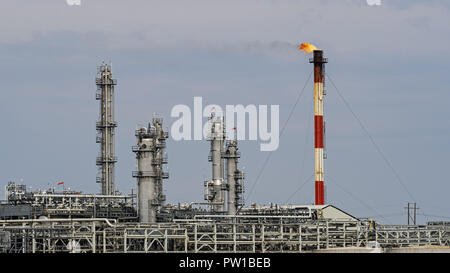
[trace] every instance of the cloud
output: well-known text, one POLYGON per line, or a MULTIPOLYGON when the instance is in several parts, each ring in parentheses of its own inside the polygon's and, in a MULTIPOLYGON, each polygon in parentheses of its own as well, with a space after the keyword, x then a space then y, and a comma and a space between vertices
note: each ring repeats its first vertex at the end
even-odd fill
POLYGON ((8 0, 3 2, 0 14, 0 25, 7 26, 0 30, 0 44, 25 43, 36 39, 41 35, 50 35, 55 32, 68 31, 80 34, 99 33, 108 49, 163 49, 202 48, 259 52, 266 54, 277 54, 290 52, 288 45, 295 45, 301 42, 312 42, 321 47, 333 49, 340 53, 376 51, 380 54, 401 54, 427 53, 430 49, 418 45, 424 43, 431 44, 432 50, 446 52, 450 51, 450 38, 448 26, 450 22, 448 6, 435 1, 431 4, 411 2, 408 6, 398 8, 385 1, 382 6, 370 7, 363 1, 338 1, 334 0, 312 1, 291 1, 231 0, 227 1, 211 0, 133 1, 99 0, 83 1, 81 6, 73 7, 69 6, 63 1, 20 1, 8 0))

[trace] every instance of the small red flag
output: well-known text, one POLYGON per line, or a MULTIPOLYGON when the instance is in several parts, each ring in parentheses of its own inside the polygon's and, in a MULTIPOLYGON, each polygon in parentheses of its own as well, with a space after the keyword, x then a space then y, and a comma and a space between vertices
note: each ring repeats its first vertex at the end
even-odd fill
POLYGON ((60 181, 62 182, 58 182, 58 185, 64 184, 64 182, 60 181))

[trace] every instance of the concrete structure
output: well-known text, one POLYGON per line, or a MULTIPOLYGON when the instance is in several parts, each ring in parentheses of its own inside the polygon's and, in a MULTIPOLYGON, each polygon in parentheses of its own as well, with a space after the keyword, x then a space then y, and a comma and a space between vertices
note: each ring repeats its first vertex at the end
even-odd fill
POLYGON ((96 79, 97 88, 96 99, 100 101, 100 115, 99 120, 96 124, 97 133, 96 142, 100 144, 100 153, 96 160, 96 164, 99 168, 100 177, 99 175, 96 179, 97 183, 101 183, 101 194, 108 195, 115 195, 115 176, 114 165, 117 160, 115 156, 115 141, 114 143, 115 133, 114 131, 117 124, 114 120, 114 87, 118 82, 112 78, 111 67, 106 64, 102 64, 98 70, 98 76, 96 79))
POLYGON ((167 156, 165 152, 166 143, 165 142, 168 137, 168 133, 163 131, 162 124, 162 119, 158 118, 154 118, 153 123, 148 125, 148 128, 143 127, 136 130, 137 146, 132 146, 132 151, 136 153, 137 165, 137 171, 133 171, 133 177, 137 177, 138 197, 138 206, 139 222, 150 223, 156 222, 157 218, 157 214, 166 199, 163 193, 163 179, 168 179, 168 173, 163 171, 163 164, 167 164, 167 156))

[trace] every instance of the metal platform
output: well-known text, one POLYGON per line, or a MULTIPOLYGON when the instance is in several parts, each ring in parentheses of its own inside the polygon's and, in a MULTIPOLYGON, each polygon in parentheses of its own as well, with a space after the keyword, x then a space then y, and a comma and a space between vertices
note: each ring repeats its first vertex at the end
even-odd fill
MULTIPOLYGON (((402 226, 377 226, 373 228, 367 223, 356 221, 342 221, 320 220, 297 224, 273 223, 242 223, 243 219, 235 219, 236 223, 216 223, 207 221, 193 220, 169 223, 151 224, 129 223, 117 223, 113 220, 101 219, 56 219, 18 220, 0 221, 0 252, 11 253, 47 253, 70 252, 113 253, 141 253, 160 252, 167 253, 172 252, 195 253, 204 252, 221 253, 247 252, 254 253, 283 252, 311 252, 319 250, 355 247, 368 247, 376 242, 379 247, 388 249, 404 247, 437 246, 450 246, 450 227, 446 225, 402 226)), ((261 218, 259 222, 268 222, 261 218)))

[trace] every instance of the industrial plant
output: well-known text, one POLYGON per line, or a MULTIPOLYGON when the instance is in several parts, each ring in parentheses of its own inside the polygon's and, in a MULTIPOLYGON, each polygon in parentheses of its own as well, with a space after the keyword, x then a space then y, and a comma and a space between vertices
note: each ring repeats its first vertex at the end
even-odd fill
MULTIPOLYGON (((130 176, 136 179, 137 191, 125 196, 116 190, 115 169, 118 160, 115 153, 115 110, 114 91, 117 83, 110 65, 103 64, 99 67, 95 83, 97 87, 95 97, 99 102, 99 118, 96 125, 99 152, 96 162, 99 174, 94 181, 101 185, 101 192, 97 194, 86 194, 72 190, 57 191, 53 189, 28 191, 26 185, 10 182, 5 185, 5 198, 0 204, 0 253, 55 253, 59 252, 80 253, 149 253, 153 252, 172 253, 258 253, 281 252, 406 252, 412 249, 432 250, 450 247, 450 222, 429 222, 424 225, 384 225, 371 219, 359 219, 331 204, 326 204, 325 195, 326 172, 324 165, 324 97, 325 65, 328 61, 324 56, 324 52, 308 44, 303 44, 300 48, 313 53, 310 62, 313 66, 314 94, 315 205, 268 205, 246 204, 244 198, 246 186, 244 173, 239 166, 240 160, 245 157, 245 151, 240 150, 237 138, 226 138, 225 118, 211 114, 209 120, 210 130, 207 139, 209 143, 209 155, 207 159, 211 164, 211 177, 204 182, 204 200, 178 205, 167 204, 163 188, 170 174, 167 170, 170 160, 167 151, 168 132, 163 129, 163 118, 155 117, 146 125, 135 130, 136 144, 129 149, 136 155, 136 170, 130 170, 130 176)), ((208 151, 205 142, 205 156, 208 151)), ((171 151, 175 157, 177 151, 171 151)))

